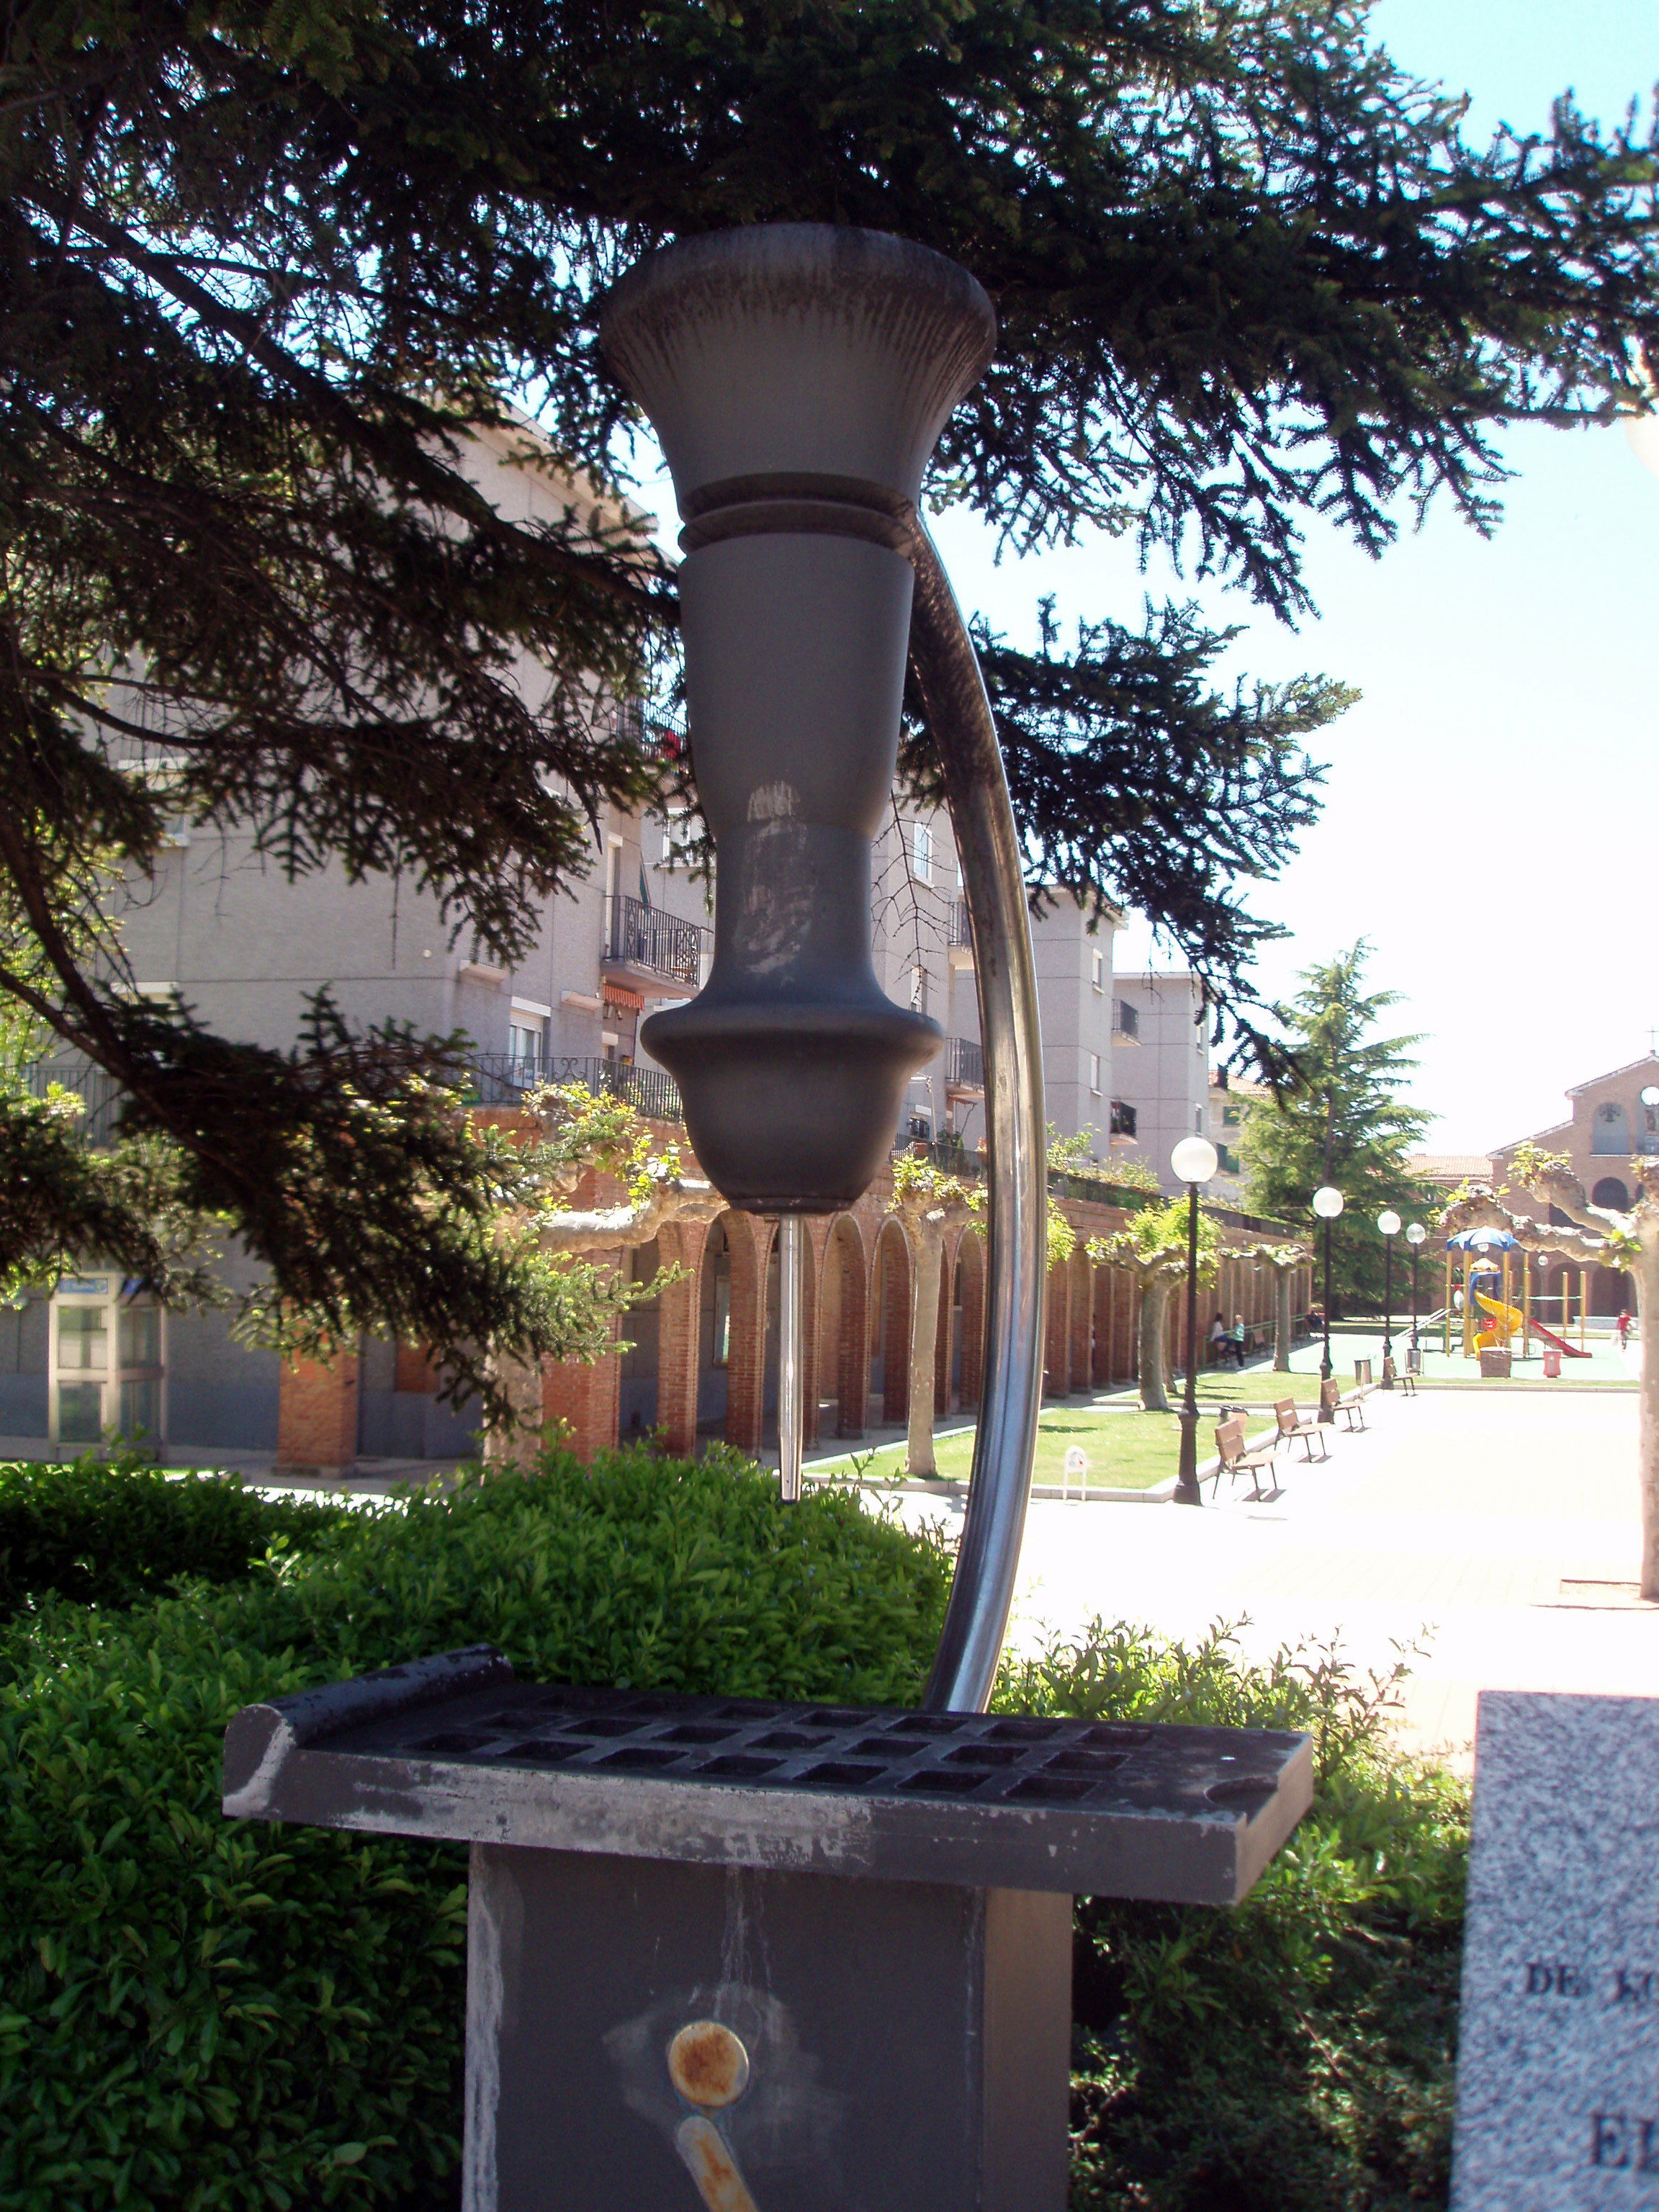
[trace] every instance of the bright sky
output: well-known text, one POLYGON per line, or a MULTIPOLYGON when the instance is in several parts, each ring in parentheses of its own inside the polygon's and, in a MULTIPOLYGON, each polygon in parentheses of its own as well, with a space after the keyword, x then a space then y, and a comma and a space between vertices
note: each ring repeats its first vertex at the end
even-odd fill
MULTIPOLYGON (((1517 477, 1504 494, 1505 520, 1488 542, 1439 508, 1376 564, 1328 530, 1310 526, 1306 574, 1322 617, 1295 634, 1212 586, 1199 595, 1217 622, 1247 624, 1230 669, 1273 678, 1318 668, 1358 687, 1364 700, 1316 746, 1329 765, 1325 814, 1278 884, 1255 891, 1252 906, 1291 931, 1261 969, 1269 993, 1289 993, 1298 968, 1366 936, 1373 944, 1372 985, 1401 993, 1397 1029, 1423 1033, 1416 1100, 1440 1117, 1427 1140, 1437 1149, 1478 1151, 1560 1120, 1565 1087, 1640 1056, 1659 1018, 1659 973, 1649 974, 1659 790, 1653 674, 1659 643, 1655 595, 1659 487, 1620 430, 1559 433, 1527 427, 1504 441, 1517 477)), ((1553 96, 1571 87, 1585 111, 1609 121, 1659 78, 1659 7, 1639 0, 1379 0, 1373 24, 1402 64, 1476 98, 1469 128, 1543 129, 1553 96)), ((1166 572, 1139 575, 1132 548, 1099 539, 1069 552, 995 565, 991 538, 969 519, 948 516, 938 533, 961 599, 1017 640, 1031 636, 1038 594, 1054 592, 1060 613, 1138 620, 1143 592, 1194 594, 1166 572)), ((1146 963, 1145 930, 1118 939, 1120 969, 1146 963)))

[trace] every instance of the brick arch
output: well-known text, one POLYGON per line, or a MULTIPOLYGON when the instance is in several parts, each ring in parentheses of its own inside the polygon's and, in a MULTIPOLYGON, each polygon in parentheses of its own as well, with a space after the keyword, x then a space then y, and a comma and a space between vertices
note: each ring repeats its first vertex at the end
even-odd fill
POLYGON ((769 1263, 775 1231, 775 1222, 735 1210, 721 1216, 732 1258, 731 1329, 726 1441, 738 1449, 754 1455, 761 1450, 765 1423, 765 1389, 771 1316, 769 1311, 769 1263))
POLYGON ((1043 1395, 1066 1396, 1069 1389, 1072 1279, 1069 1261, 1059 1261, 1049 1268, 1048 1276, 1043 1356, 1043 1395))
POLYGON ((854 1439, 863 1436, 867 1411, 869 1252, 857 1217, 845 1212, 835 1218, 825 1235, 816 1328, 817 1374, 825 1382, 832 1382, 836 1402, 836 1434, 854 1439))
POLYGON ((982 1395, 986 1310, 986 1248, 983 1234, 975 1229, 963 1231, 957 1248, 957 1263, 962 1273, 962 1327, 959 1404, 975 1407, 982 1395))
POLYGON ((908 1417, 911 1285, 913 1271, 909 1243, 900 1221, 890 1216, 878 1235, 872 1261, 870 1312, 872 1340, 870 1346, 871 1360, 879 1356, 882 1363, 882 1419, 884 1424, 902 1424, 908 1417), (872 1340, 878 1321, 879 1344, 872 1340))
POLYGON ((684 1275, 659 1292, 659 1368, 657 1425, 667 1452, 675 1456, 690 1456, 696 1452, 703 1261, 708 1243, 710 1223, 682 1220, 667 1224, 659 1232, 659 1247, 664 1271, 678 1267, 684 1275))
POLYGON ((1092 1322, 1090 1382, 1095 1390, 1104 1389, 1115 1380, 1121 1370, 1117 1363, 1118 1304, 1122 1294, 1120 1285, 1127 1286, 1127 1275, 1107 1265, 1099 1265, 1093 1267, 1091 1288, 1092 1322))

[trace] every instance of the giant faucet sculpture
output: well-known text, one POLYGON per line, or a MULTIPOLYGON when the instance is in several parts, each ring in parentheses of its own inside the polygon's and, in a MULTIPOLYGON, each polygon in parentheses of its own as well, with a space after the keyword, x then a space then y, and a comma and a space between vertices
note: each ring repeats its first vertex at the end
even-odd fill
POLYGON ((888 1155, 908 1078, 940 1048, 938 1025, 884 996, 871 957, 871 851, 893 787, 907 653, 912 653, 940 746, 975 940, 986 1058, 991 1186, 986 1382, 962 1557, 928 1702, 982 1707, 989 1696, 1012 1597, 1041 1389, 1044 1127, 1036 994, 1019 854, 990 713, 968 637, 918 511, 922 476, 943 424, 990 362, 996 332, 990 301, 969 275, 931 251, 881 234, 788 224, 701 236, 647 257, 609 295, 601 326, 606 356, 660 435, 684 520, 680 576, 690 739, 697 790, 719 855, 714 968, 699 997, 645 1024, 641 1039, 678 1079, 699 1161, 733 1206, 781 1216, 780 1454, 784 1496, 799 1495, 803 1218, 852 1205, 888 1155))
POLYGON ((699 1158, 727 1199, 783 1222, 781 1424, 785 1496, 799 1492, 802 1223, 856 1199, 887 1153, 907 1079, 939 1045, 934 1024, 884 999, 871 963, 870 849, 892 785, 907 652, 942 759, 975 942, 991 1145, 986 1379, 963 1541, 925 1711, 874 1710, 526 1681, 483 1646, 244 1709, 225 1739, 226 1814, 470 1844, 464 2212, 1061 2212, 1067 2198, 1072 1898, 1079 1892, 1229 1905, 1244 1894, 1310 1802, 1312 1746, 1292 1734, 987 1714, 1018 1562, 1040 1389, 1046 1198, 1039 1033, 1020 859, 989 708, 965 631, 916 506, 939 429, 990 358, 994 318, 977 284, 933 252, 872 233, 791 226, 702 237, 648 257, 611 294, 602 325, 608 355, 662 435, 684 520, 682 596, 693 769, 720 858, 714 965, 700 997, 647 1025, 647 1042, 678 1078, 699 1158))

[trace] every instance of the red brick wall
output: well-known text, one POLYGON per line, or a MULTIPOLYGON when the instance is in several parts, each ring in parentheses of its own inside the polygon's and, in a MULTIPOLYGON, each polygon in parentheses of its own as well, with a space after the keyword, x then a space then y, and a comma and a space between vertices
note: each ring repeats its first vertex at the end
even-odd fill
POLYGON ((911 1272, 908 1245, 896 1223, 883 1236, 878 1249, 876 1265, 883 1270, 882 1328, 883 1388, 882 1419, 884 1423, 903 1423, 908 1417, 911 1272))
POLYGON ((358 1359, 355 1353, 342 1356, 330 1364, 304 1358, 282 1366, 279 1382, 277 1462, 281 1467, 337 1471, 352 1465, 358 1454, 358 1359))
POLYGON ((941 1255, 935 1349, 934 1407, 936 1418, 951 1411, 951 1383, 954 1260, 948 1243, 941 1255))
POLYGON ((1070 1304, 1070 1280, 1068 1265, 1062 1261, 1049 1268, 1047 1286, 1047 1315, 1044 1350, 1044 1395, 1067 1395, 1069 1385, 1070 1304))
POLYGON ((685 1270, 685 1278, 665 1287, 659 1297, 659 1364, 657 1425, 668 1453, 689 1457, 696 1450, 702 1258, 708 1238, 707 1224, 676 1223, 665 1226, 659 1237, 664 1271, 677 1266, 685 1270))
POLYGON ((748 1453, 758 1452, 762 1442, 767 1331, 766 1270, 774 1224, 752 1216, 730 1212, 720 1218, 726 1233, 731 1267, 726 1441, 735 1449, 748 1453))
POLYGON ((963 1275, 962 1361, 960 1404, 969 1407, 977 1406, 982 1391, 985 1330, 985 1246, 981 1236, 970 1231, 963 1234, 959 1245, 963 1275))
POLYGON ((848 1218, 836 1226, 828 1265, 840 1268, 836 1382, 838 1406, 837 1435, 849 1439, 863 1437, 867 1416, 869 1364, 868 1267, 864 1244, 855 1223, 848 1218))
POLYGON ((1091 1261, 1079 1247, 1069 1262, 1071 1301, 1070 1319, 1071 1328, 1067 1389, 1073 1393, 1087 1393, 1091 1388, 1091 1352, 1093 1307, 1091 1261))
MULTIPOLYGON (((616 1447, 618 1438, 621 1371, 621 1354, 613 1352, 591 1366, 547 1363, 543 1372, 543 1417, 544 1423, 562 1425, 564 1443, 579 1459, 590 1462, 597 1453, 616 1447)), ((614 1270, 626 1269, 629 1256, 624 1250, 591 1255, 599 1265, 614 1270)), ((613 1321, 611 1335, 620 1339, 620 1325, 613 1321)))

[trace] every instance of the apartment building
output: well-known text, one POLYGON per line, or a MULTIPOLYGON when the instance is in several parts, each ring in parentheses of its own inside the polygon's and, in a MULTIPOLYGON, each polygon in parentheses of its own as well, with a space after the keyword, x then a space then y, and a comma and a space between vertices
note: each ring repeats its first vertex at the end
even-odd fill
POLYGON ((1214 1137, 1210 1112, 1209 1023, 1202 982, 1188 970, 1125 974, 1114 981, 1117 1056, 1110 1124, 1113 1150, 1122 1158, 1143 1162, 1171 1194, 1177 1188, 1170 1167, 1170 1152, 1182 1137, 1194 1133, 1214 1137))
MULTIPOLYGON (((471 1039, 474 1094, 479 1105, 510 1109, 533 1084, 560 1079, 617 1092, 662 1124, 678 1120, 678 1091, 642 1043, 640 1027, 653 1007, 695 994, 712 963, 714 895, 683 818, 609 811, 595 824, 588 872, 541 908, 532 944, 508 967, 454 933, 433 896, 406 883, 350 881, 335 866, 290 883, 246 834, 179 826, 151 877, 126 885, 118 917, 137 988, 187 1004, 216 1032, 279 1049, 295 1043, 310 998, 325 988, 354 1027, 391 1022, 471 1039)), ((234 1343, 219 1316, 166 1314, 111 1272, 90 1266, 50 1296, 26 1297, 0 1325, 0 1449, 46 1438, 68 1445, 141 1429, 182 1454, 278 1453, 295 1380, 273 1354, 234 1343)), ((1047 902, 1033 923, 1049 1120, 1065 1134, 1085 1131, 1103 1168, 1126 1150, 1166 1174, 1169 1147, 1201 1114, 1206 1077, 1201 1003, 1191 977, 1113 977, 1113 917, 1091 928, 1076 900, 1047 902)), ((943 1049, 911 1085, 893 1139, 950 1143, 971 1158, 985 1137, 983 1074, 973 949, 949 816, 897 799, 873 856, 872 912, 875 972, 889 997, 933 1015, 945 1033, 943 1049)), ((420 1348, 365 1342, 352 1366, 349 1407, 326 1416, 344 1429, 319 1447, 323 1457, 445 1458, 471 1447, 471 1419, 439 1403, 420 1348)), ((518 433, 483 436, 471 466, 502 507, 528 519, 562 512, 564 489, 524 465, 518 433)), ((659 1321, 647 1306, 629 1323, 639 1346, 622 1364, 623 1427, 647 1418, 659 1321)), ((712 1304, 698 1326, 712 1346, 721 1333, 718 1288, 732 1246, 713 1237, 705 1280, 712 1304)), ((724 1362, 709 1358, 699 1390, 702 1415, 720 1417, 724 1362)), ((133 760, 134 772, 166 775, 166 734, 133 760)), ((232 1250, 223 1266, 234 1288, 252 1282, 251 1263, 232 1250)), ((879 1309, 887 1274, 879 1269, 866 1295, 879 1309)), ((647 1280, 657 1255, 632 1259, 647 1280)))

